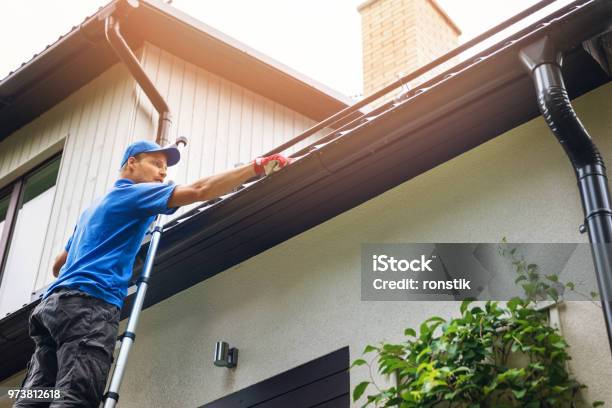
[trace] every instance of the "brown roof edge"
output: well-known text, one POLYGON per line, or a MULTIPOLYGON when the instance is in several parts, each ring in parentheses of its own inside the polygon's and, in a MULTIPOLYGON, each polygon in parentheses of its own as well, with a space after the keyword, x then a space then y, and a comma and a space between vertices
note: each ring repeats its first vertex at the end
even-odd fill
POLYGON ((2 96, 2 92, 13 92, 18 86, 19 82, 22 82, 24 77, 28 77, 30 72, 35 70, 36 65, 51 65, 58 62, 63 56, 56 57, 57 54, 62 54, 62 50, 67 44, 71 46, 78 42, 79 45, 88 41, 93 43, 98 35, 97 31, 103 26, 99 23, 99 16, 108 14, 114 11, 118 0, 115 0, 100 8, 93 14, 84 18, 80 23, 72 27, 70 31, 60 37, 55 41, 46 46, 45 49, 33 55, 29 60, 24 62, 18 67, 10 72, 4 77, 0 79, 0 96, 2 96))
MULTIPOLYGON (((318 122, 353 103, 350 98, 288 67, 158 0, 141 0, 136 8, 134 0, 113 0, 66 33, 0 81, 0 141, 54 106, 117 62, 117 58, 105 41, 103 30, 103 18, 117 9, 130 11, 124 26, 126 39, 132 48, 139 46, 151 36, 160 37, 161 26, 165 27, 166 32, 181 32, 198 46, 211 46, 214 53, 207 57, 193 56, 204 69, 214 68, 217 74, 281 104, 318 122), (224 75, 228 63, 232 66, 233 76, 224 75), (133 22, 142 23, 137 27, 131 26, 133 22), (250 78, 245 79, 245 71, 250 78)), ((162 39, 155 45, 164 47, 171 52, 184 46, 184 41, 162 39)), ((188 57, 195 52, 189 48, 180 55, 188 57)))
MULTIPOLYGON (((335 98, 340 102, 348 105, 352 104, 352 100, 346 95, 329 87, 258 51, 208 25, 160 0, 138 0, 142 3, 146 4, 164 13, 180 22, 188 25, 256 59, 274 68, 281 73, 286 74, 304 83, 326 95, 335 98)), ((29 60, 23 63, 17 68, 7 74, 4 78, 0 78, 0 85, 12 82, 13 78, 18 79, 22 71, 28 70, 31 66, 55 51, 58 46, 70 40, 74 36, 80 35, 87 39, 86 29, 91 23, 95 23, 102 16, 112 13, 118 4, 122 4, 125 0, 114 0, 102 7, 93 14, 87 17, 79 24, 75 26, 67 33, 61 36, 54 42, 46 46, 44 50, 36 54, 29 60)))

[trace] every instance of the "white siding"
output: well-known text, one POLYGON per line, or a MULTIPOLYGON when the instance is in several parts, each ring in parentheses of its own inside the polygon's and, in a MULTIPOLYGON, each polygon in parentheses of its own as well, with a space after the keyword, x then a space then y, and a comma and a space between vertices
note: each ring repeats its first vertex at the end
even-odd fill
MULTIPOLYGON (((61 135, 65 140, 62 162, 58 178, 56 193, 48 228, 39 232, 45 235, 45 243, 34 290, 38 290, 54 280, 50 272, 54 257, 63 247, 81 213, 95 197, 101 194, 111 186, 116 176, 119 165, 119 156, 127 143, 134 104, 130 101, 134 92, 135 84, 123 66, 117 64, 99 77, 76 92, 56 107, 61 109, 66 104, 65 120, 68 124, 61 135)), ((45 114, 32 123, 48 120, 45 114)))
MULTIPOLYGON (((11 135, 0 144, 0 187, 6 185, 46 158, 63 149, 62 162, 49 223, 33 233, 45 235, 42 259, 39 266, 34 290, 39 290, 52 282, 51 268, 55 255, 61 251, 81 213, 93 200, 110 188, 117 177, 120 159, 125 147, 134 140, 146 138, 154 141, 157 127, 157 114, 146 96, 131 77, 123 65, 117 64, 50 110, 11 135)), ((188 136, 190 143, 175 179, 179 183, 194 181, 198 178, 234 167, 238 163, 245 163, 300 133, 316 123, 311 119, 176 57, 150 44, 146 44, 139 53, 146 71, 169 103, 173 117, 171 141, 179 135, 188 136)), ((190 208, 184 208, 174 216, 178 216, 190 208)), ((317 135, 300 144, 310 143, 317 135)))
MULTIPOLYGON (((144 46, 143 65, 146 71, 169 104, 173 117, 173 123, 170 140, 174 140, 179 136, 186 136, 189 140, 189 145, 175 179, 179 183, 192 181, 199 177, 232 168, 239 163, 245 163, 294 137, 315 124, 312 120, 279 104, 202 69, 150 44, 144 46)), ((133 138, 155 138, 158 115, 141 91, 137 91, 141 109, 135 114, 133 138)), ((291 154, 327 132, 320 132, 288 150, 291 154)), ((177 216, 193 207, 189 206, 177 212, 177 216)))

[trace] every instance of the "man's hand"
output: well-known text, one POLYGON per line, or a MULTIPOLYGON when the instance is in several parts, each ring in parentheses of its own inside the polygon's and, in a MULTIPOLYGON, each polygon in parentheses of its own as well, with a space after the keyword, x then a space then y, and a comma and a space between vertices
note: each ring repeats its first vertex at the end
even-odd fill
POLYGON ((285 157, 279 154, 275 154, 270 156, 264 157, 259 157, 254 160, 253 164, 255 172, 259 175, 264 174, 267 176, 279 170, 287 165, 291 163, 291 159, 285 157))

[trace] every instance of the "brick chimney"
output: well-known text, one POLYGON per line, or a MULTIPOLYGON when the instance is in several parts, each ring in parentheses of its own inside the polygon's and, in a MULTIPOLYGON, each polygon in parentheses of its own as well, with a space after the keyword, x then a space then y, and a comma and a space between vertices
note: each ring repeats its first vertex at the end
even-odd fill
POLYGON ((435 0, 368 0, 358 7, 362 20, 364 97, 369 95, 398 79, 399 73, 408 74, 457 46, 460 30, 441 8, 435 0))

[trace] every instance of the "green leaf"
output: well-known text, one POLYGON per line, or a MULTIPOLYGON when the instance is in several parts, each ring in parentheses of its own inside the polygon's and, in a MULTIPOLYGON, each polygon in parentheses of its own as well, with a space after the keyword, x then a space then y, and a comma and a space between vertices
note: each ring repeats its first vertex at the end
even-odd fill
POLYGON ((596 292, 590 292, 590 295, 592 299, 597 299, 598 297, 598 293, 596 292))
POLYGON ((528 297, 530 297, 534 296, 537 292, 537 286, 534 282, 530 282, 522 285, 523 289, 524 289, 525 293, 528 297))
POLYGON ((556 302, 558 301, 559 297, 558 293, 556 289, 551 287, 546 290, 547 294, 556 302))
POLYGON ((558 282, 558 276, 553 274, 549 275, 545 275, 546 279, 547 279, 553 282, 558 282))
POLYGON ((523 274, 520 275, 516 278, 514 283, 516 284, 524 280, 527 280, 527 276, 523 274))
POLYGON ((472 304, 473 300, 471 299, 467 299, 463 301, 462 302, 460 307, 460 311, 462 315, 464 314, 468 307, 471 302, 472 304))
POLYGON ((574 290, 575 288, 575 286, 573 282, 567 282, 565 286, 571 290, 574 290))
POLYGON ((367 362, 363 359, 356 359, 352 364, 350 368, 357 366, 367 365, 367 362))
POLYGON ((368 396, 367 397, 367 402, 361 406, 361 408, 365 408, 369 406, 373 403, 377 401, 377 396, 374 396, 370 395, 368 396))
POLYGON ((415 330, 411 328, 406 328, 404 332, 405 335, 408 336, 416 337, 416 332, 415 330))
POLYGON ((507 380, 513 381, 524 376, 525 375, 525 371, 523 368, 519 369, 515 368, 512 368, 502 373, 497 375, 496 382, 503 382, 507 380))
POLYGON ((485 396, 489 395, 491 392, 495 390, 498 385, 497 382, 494 381, 490 386, 485 385, 483 390, 485 396))
POLYGON ((527 390, 526 389, 514 390, 513 388, 512 392, 515 396, 516 398, 520 400, 521 399, 525 396, 527 390))
POLYGON ((552 343, 551 346, 556 348, 559 349, 564 349, 567 347, 567 343, 563 340, 559 340, 559 341, 552 343))
POLYGON ((522 305, 523 303, 522 299, 518 298, 519 297, 514 297, 507 302, 507 306, 509 310, 513 312, 516 310, 517 306, 522 305))
POLYGON ((594 401, 592 405, 593 407, 597 407, 602 406, 606 403, 602 401, 594 401))
POLYGON ((420 326, 420 339, 423 340, 428 336, 431 330, 427 324, 427 322, 423 322, 420 326))
POLYGON ((437 316, 433 316, 424 321, 424 323, 435 322, 446 322, 446 320, 441 317, 437 316))
POLYGON ((446 387, 447 383, 443 381, 439 380, 427 379, 424 384, 423 386, 423 390, 425 393, 429 393, 433 390, 439 387, 446 387))
POLYGON ((369 381, 363 381, 356 386, 353 392, 353 400, 354 402, 358 400, 363 394, 365 390, 370 383, 369 381))
POLYGON ((422 362, 424 358, 428 356, 431 352, 432 351, 430 347, 427 347, 421 351, 418 355, 416 359, 417 362, 422 362))
POLYGON ((371 352, 374 351, 379 351, 379 348, 369 345, 367 345, 364 349, 363 353, 361 354, 366 354, 371 352))

